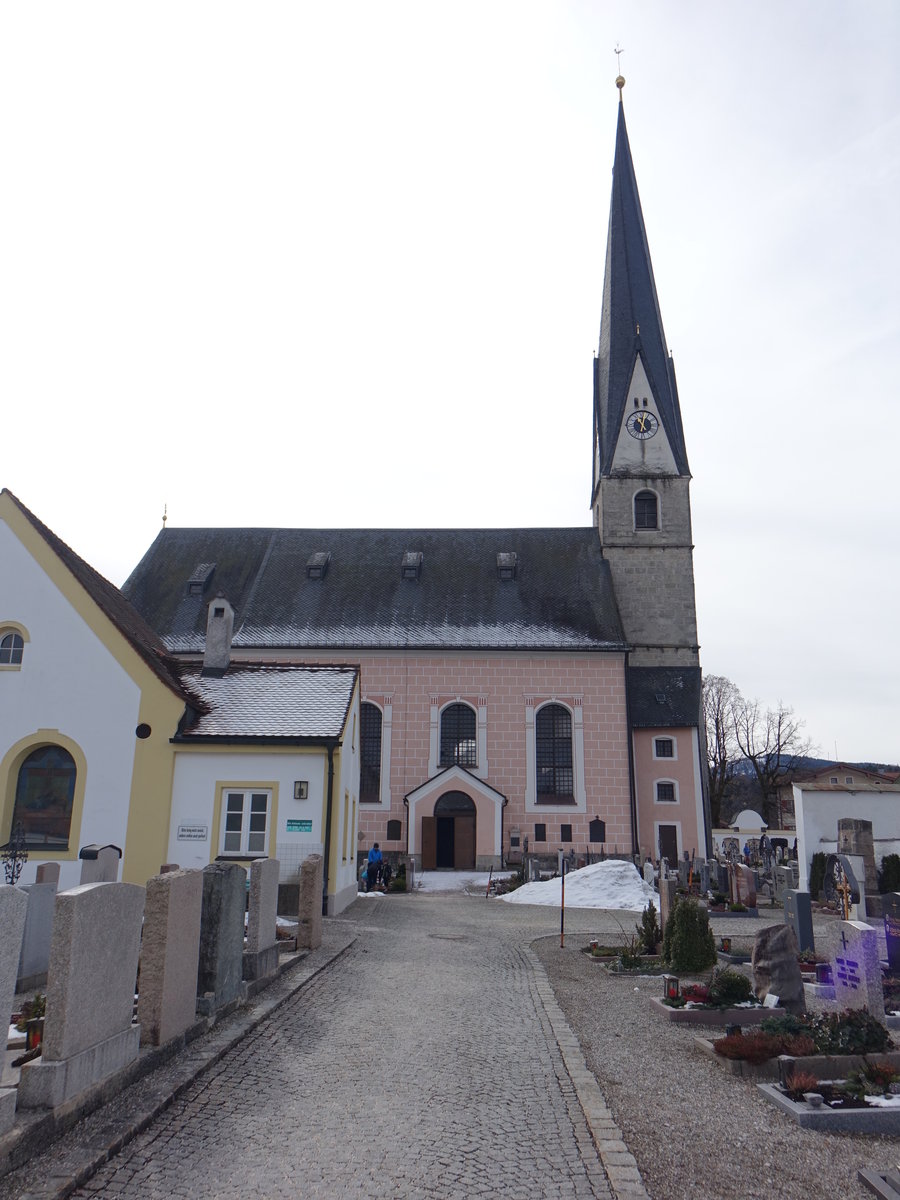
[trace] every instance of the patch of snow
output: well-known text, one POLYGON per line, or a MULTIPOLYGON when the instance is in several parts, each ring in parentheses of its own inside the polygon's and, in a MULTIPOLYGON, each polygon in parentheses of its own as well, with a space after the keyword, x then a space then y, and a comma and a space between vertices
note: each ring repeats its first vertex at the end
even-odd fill
POLYGON ((24 1039, 26 1035, 22 1032, 18 1031, 14 1024, 9 1024, 8 1041, 10 1042, 19 1039, 24 1039))
POLYGON ((359 891, 357 894, 358 898, 365 899, 372 899, 383 898, 385 894, 379 891, 365 892, 359 891))
MULTIPOLYGON (((567 907, 635 911, 642 912, 652 900, 659 913, 659 897, 631 862, 609 859, 566 874, 565 901, 567 907)), ((501 896, 501 900, 512 903, 554 906, 559 907, 561 902, 561 877, 556 877, 547 881, 528 883, 512 892, 501 896)))
POLYGON ((490 879, 497 880, 510 878, 515 872, 497 872, 453 871, 429 871, 420 871, 415 877, 416 889, 428 892, 456 892, 479 888, 486 891, 490 879))

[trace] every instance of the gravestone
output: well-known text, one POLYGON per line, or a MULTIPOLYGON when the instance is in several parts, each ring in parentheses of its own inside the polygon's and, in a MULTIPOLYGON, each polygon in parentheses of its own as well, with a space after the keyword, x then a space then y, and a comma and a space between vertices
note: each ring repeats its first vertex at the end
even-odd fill
MULTIPOLYGON (((3 883, 0 887, 0 1025, 9 1024, 16 989, 17 969, 19 963, 29 897, 24 890, 3 883)), ((15 1089, 0 1087, 0 1136, 12 1128, 15 1116, 16 1096, 15 1089)))
POLYGON ((700 868, 700 889, 703 896, 710 891, 710 864, 704 861, 700 868))
POLYGON ((881 910, 875 854, 872 821, 854 818, 842 818, 838 820, 837 841, 837 853, 858 857, 861 861, 861 870, 857 871, 857 876, 865 901, 865 911, 870 916, 881 916, 881 910))
POLYGON ((800 870, 799 863, 797 860, 790 860, 787 864, 789 875, 789 880, 788 887, 798 890, 799 888, 800 870))
POLYGON ((119 864, 122 852, 119 847, 112 845, 101 846, 92 844, 81 848, 78 855, 82 862, 80 884, 116 882, 118 878, 119 864))
POLYGON ((36 871, 36 883, 52 883, 58 887, 60 876, 60 863, 43 863, 37 866, 36 871))
POLYGON ((757 902, 756 886, 753 871, 748 867, 742 864, 735 864, 732 868, 732 886, 731 890, 732 902, 742 904, 748 908, 756 908, 757 902))
POLYGON ((809 892, 792 889, 788 889, 785 895, 784 910, 784 922, 793 929, 800 951, 815 952, 811 905, 811 897, 809 892))
POLYGON ((42 1058, 22 1067, 18 1096, 19 1108, 56 1107, 123 1068, 137 1056, 140 1028, 132 1020, 145 889, 129 883, 80 885, 57 896, 51 948, 42 1058))
POLYGON ((687 887, 690 874, 691 865, 689 860, 681 859, 678 864, 678 878, 680 886, 683 888, 687 887))
POLYGON ((654 884, 654 868, 652 863, 648 858, 643 865, 642 872, 644 880, 651 888, 654 884))
POLYGON ((798 961, 798 948, 796 936, 788 925, 769 925, 756 935, 751 956, 754 990, 760 1001, 765 1002, 766 996, 772 994, 778 997, 781 1007, 798 1014, 806 1011, 805 995, 802 977, 798 961))
POLYGON ((243 977, 246 981, 263 979, 275 973, 278 967, 278 950, 276 938, 276 916, 280 867, 278 859, 262 859, 251 862, 249 900, 246 945, 243 955, 243 977))
POLYGON ((729 865, 726 863, 717 863, 717 885, 716 890, 721 894, 726 896, 730 894, 730 876, 729 865))
POLYGON ((660 878, 659 886, 660 927, 663 931, 668 920, 675 902, 676 890, 676 879, 664 879, 660 878))
POLYGON ((180 869, 179 864, 173 863, 166 863, 161 865, 159 874, 164 874, 179 871, 180 869))
POLYGON ((776 902, 784 904, 786 892, 791 885, 790 880, 790 872, 786 865, 781 864, 774 867, 774 898, 776 902))
POLYGON ((870 1014, 878 1020, 885 1022, 884 1001, 876 930, 863 921, 840 921, 841 938, 834 961, 835 1000, 839 1008, 867 1008, 870 1014))
POLYGON ((895 973, 900 973, 900 893, 893 892, 883 896, 883 917, 887 948, 887 959, 890 970, 895 973))
POLYGON ((210 1015, 234 1001, 244 998, 245 990, 242 985, 242 964, 246 899, 246 871, 236 863, 217 863, 208 864, 203 870, 203 888, 200 943, 197 980, 198 1010, 204 1015, 210 1015))
POLYGON ((27 889, 27 909, 16 986, 17 991, 30 991, 42 988, 46 985, 57 893, 57 882, 37 882, 27 889))
POLYGON ((141 966, 138 1005, 138 1019, 141 1030, 141 1045, 160 1045, 181 1034, 194 1023, 196 1015, 197 981, 203 878, 201 870, 177 870, 151 877, 147 884, 140 962, 141 966))
MULTIPOLYGON (((315 949, 322 944, 322 902, 324 861, 322 855, 314 854, 309 856, 301 863, 298 914, 297 949, 315 949)), ((411 865, 407 863, 407 880, 410 878, 411 865)))

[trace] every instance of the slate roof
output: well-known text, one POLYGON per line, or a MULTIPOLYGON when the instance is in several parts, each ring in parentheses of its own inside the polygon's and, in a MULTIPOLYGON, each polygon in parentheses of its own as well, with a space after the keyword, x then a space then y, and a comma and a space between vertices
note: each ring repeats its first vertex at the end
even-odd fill
POLYGON ((697 667, 629 667, 626 672, 626 684, 631 728, 672 728, 697 726, 700 721, 702 698, 701 668, 697 667))
POLYGON ((155 675, 181 699, 196 705, 202 703, 186 689, 178 675, 176 664, 153 629, 117 588, 80 557, 41 521, 7 488, 1 492, 7 496, 96 604, 148 665, 155 675))
POLYGON ((185 653, 203 651, 208 603, 216 594, 224 594, 235 609, 234 650, 268 648, 459 648, 541 650, 621 650, 626 648, 609 570, 595 529, 407 530, 201 529, 165 528, 124 585, 123 592, 158 633, 170 652, 185 653), (216 564, 204 594, 191 596, 187 583, 197 562, 216 564), (402 558, 410 552, 423 554, 418 580, 401 578, 402 558), (330 553, 324 579, 307 578, 307 561, 318 552, 330 553), (496 555, 511 552, 517 554, 515 579, 500 580, 496 555))
POLYGON ((243 664, 232 666, 223 676, 203 676, 199 664, 195 669, 185 668, 183 674, 190 687, 203 701, 206 711, 185 722, 176 737, 177 742, 198 739, 266 739, 309 740, 338 739, 342 735, 359 670, 352 666, 313 667, 297 665, 243 664))
POLYGON ((599 475, 609 474, 622 421, 636 355, 641 354, 662 424, 668 437, 679 473, 687 476, 689 472, 674 369, 667 347, 624 115, 624 108, 620 97, 604 279, 599 350, 594 366, 595 490, 599 475))

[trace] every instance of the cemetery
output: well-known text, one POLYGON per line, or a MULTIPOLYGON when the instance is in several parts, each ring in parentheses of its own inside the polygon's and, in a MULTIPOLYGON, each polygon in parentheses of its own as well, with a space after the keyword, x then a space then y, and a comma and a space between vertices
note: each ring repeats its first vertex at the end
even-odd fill
POLYGON ((0 1008, 11 1022, 0 1082, 0 1175, 14 1168, 77 1119, 193 1041, 282 974, 300 963, 322 940, 323 861, 314 854, 301 863, 298 908, 287 921, 277 916, 279 860, 253 860, 246 871, 238 862, 215 862, 201 869, 183 869, 169 862, 143 886, 119 881, 120 851, 109 846, 91 848, 82 858, 82 880, 77 886, 58 892, 59 866, 44 863, 30 888, 0 884, 0 1008))

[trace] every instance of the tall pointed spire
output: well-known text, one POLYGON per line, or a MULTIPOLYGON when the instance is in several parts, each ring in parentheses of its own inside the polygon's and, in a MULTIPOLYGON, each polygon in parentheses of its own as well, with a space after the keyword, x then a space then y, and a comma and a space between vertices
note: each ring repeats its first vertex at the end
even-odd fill
POLYGON ((689 475, 673 362, 668 353, 624 115, 621 90, 625 81, 620 77, 616 80, 620 95, 602 305, 599 351, 595 360, 594 403, 594 495, 601 477, 610 473, 636 359, 639 354, 653 395, 653 400, 669 442, 679 475, 689 475))

